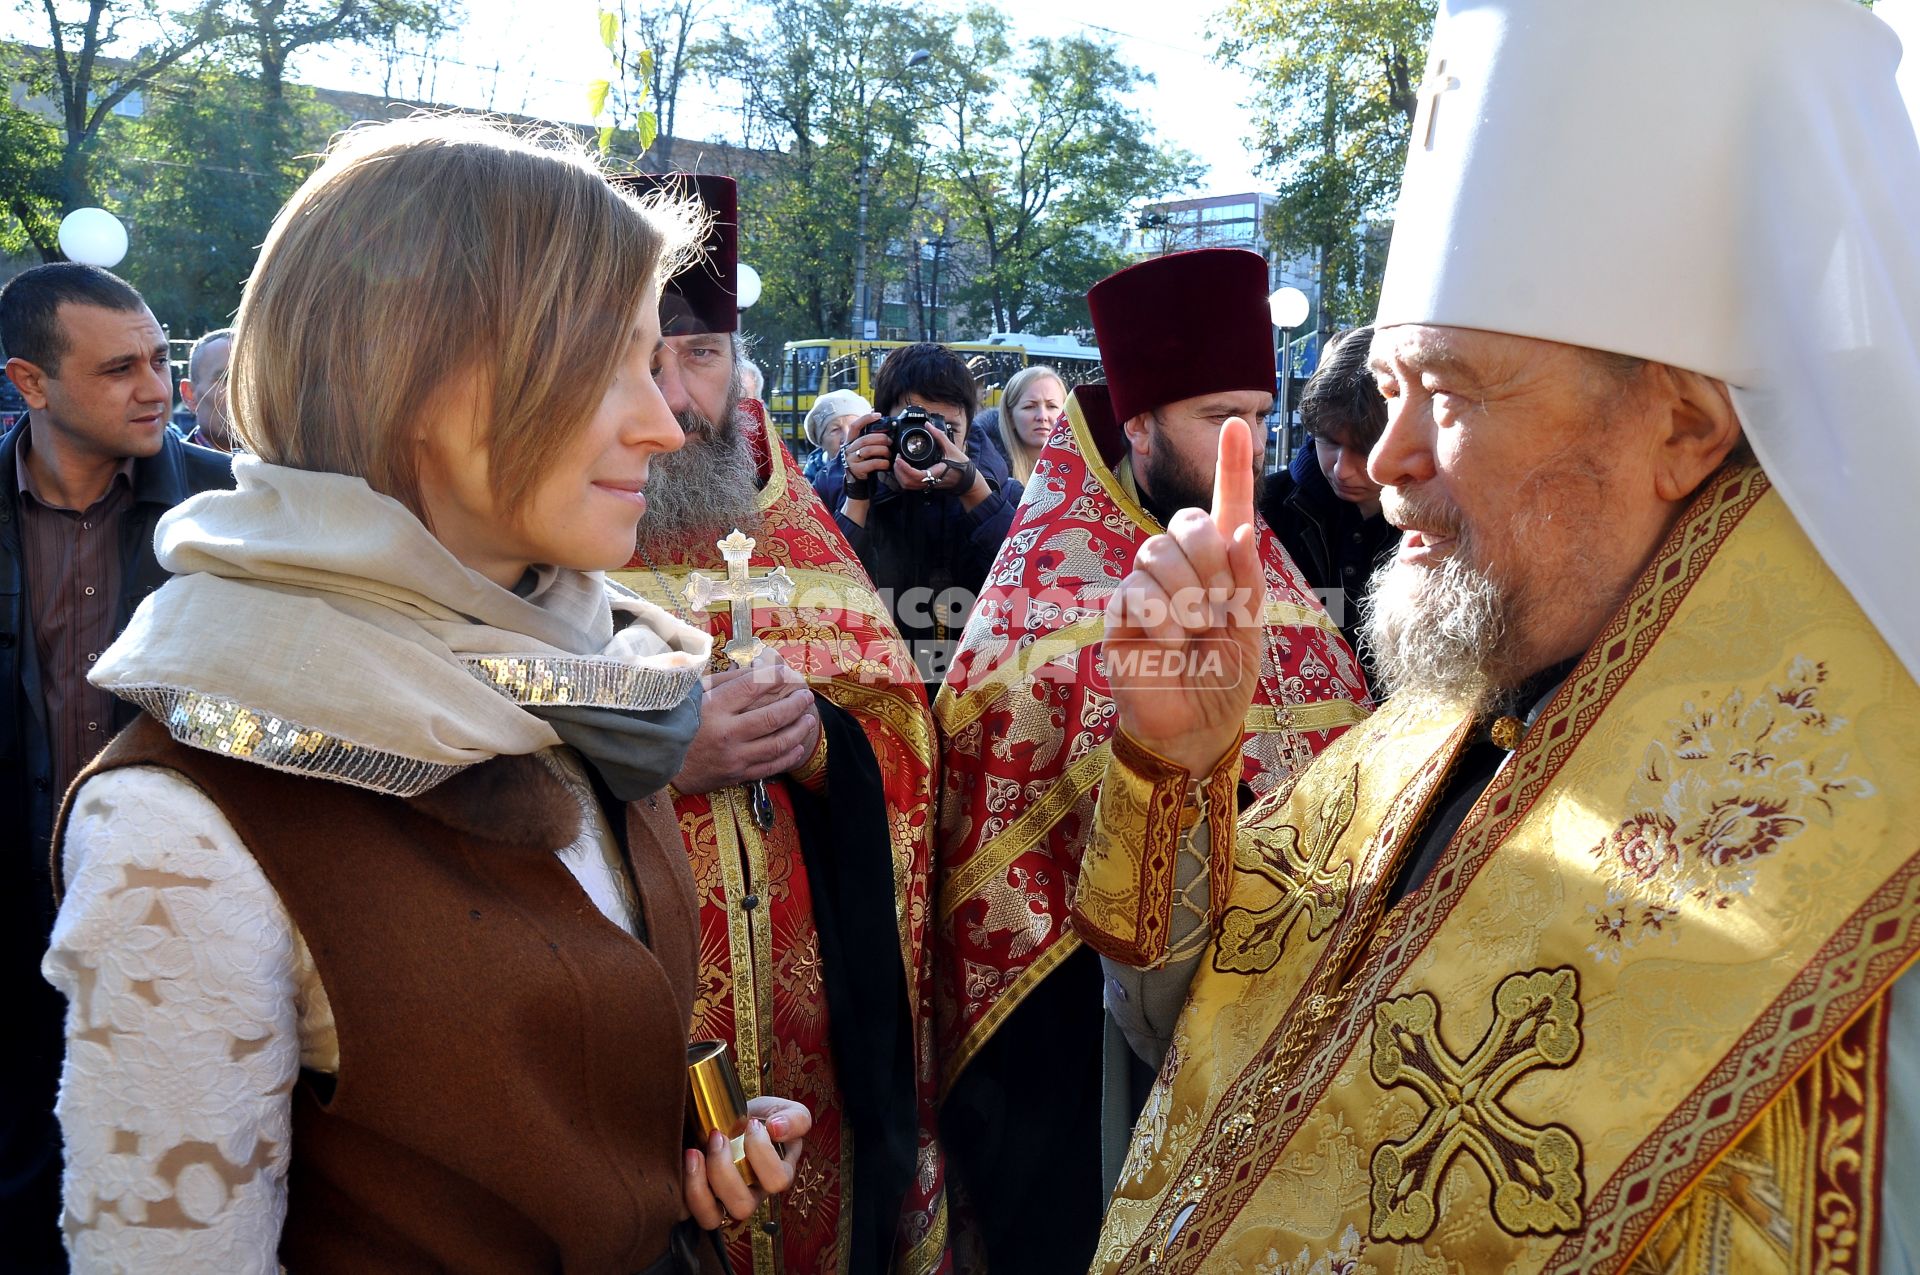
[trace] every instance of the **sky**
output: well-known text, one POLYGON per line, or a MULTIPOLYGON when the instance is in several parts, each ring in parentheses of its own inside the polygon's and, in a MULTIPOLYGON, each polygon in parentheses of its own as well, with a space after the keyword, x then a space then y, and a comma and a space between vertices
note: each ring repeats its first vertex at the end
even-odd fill
MULTIPOLYGON (((598 41, 595 0, 545 0, 535 8, 517 0, 466 0, 467 18, 461 30, 445 46, 436 67, 419 60, 403 65, 389 86, 381 61, 338 51, 309 56, 293 68, 297 79, 320 86, 425 98, 458 105, 578 121, 586 117, 586 84, 604 75, 608 57, 598 41)), ((1256 157, 1244 145, 1253 125, 1245 103, 1254 90, 1246 75, 1211 58, 1214 41, 1206 35, 1210 0, 1182 10, 1180 22, 1167 22, 1168 0, 1072 0, 1062 3, 1029 1, 1001 7, 1012 15, 1019 38, 1087 34, 1115 44, 1124 59, 1157 80, 1134 95, 1133 102, 1166 142, 1188 149, 1208 167, 1192 194, 1228 194, 1272 187, 1255 172, 1256 157)), ((737 121, 726 100, 704 84, 689 84, 682 92, 676 134, 698 140, 738 136, 737 121)), ((931 0, 936 7, 959 10, 958 0, 931 0)))

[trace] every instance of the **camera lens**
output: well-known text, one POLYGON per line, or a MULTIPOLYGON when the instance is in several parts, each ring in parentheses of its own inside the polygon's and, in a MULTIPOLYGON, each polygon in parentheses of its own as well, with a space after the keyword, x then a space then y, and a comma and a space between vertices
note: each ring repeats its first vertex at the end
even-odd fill
POLYGON ((898 453, 912 467, 924 470, 942 458, 943 454, 930 428, 923 424, 913 424, 901 430, 897 441, 898 453))

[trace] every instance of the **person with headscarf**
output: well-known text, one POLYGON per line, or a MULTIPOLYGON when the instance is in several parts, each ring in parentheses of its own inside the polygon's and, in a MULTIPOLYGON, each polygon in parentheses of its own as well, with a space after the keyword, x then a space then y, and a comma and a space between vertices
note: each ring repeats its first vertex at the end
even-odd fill
MULTIPOLYGON (((848 429, 855 419, 872 412, 872 404, 855 390, 836 390, 819 396, 804 418, 803 431, 813 449, 803 464, 803 474, 826 502, 829 498, 822 484, 848 438, 848 429)), ((844 465, 840 481, 844 483, 844 465)))
MULTIPOLYGON (((1443 0, 1423 81, 1369 360, 1390 411, 1368 465, 1402 545, 1377 580, 1365 632, 1391 691, 1380 712, 1325 751, 1289 794, 1239 813, 1233 795, 1246 676, 1117 686, 1118 730, 1076 896, 1076 926, 1133 992, 1135 1046, 1163 1062, 1106 1219, 1096 1271, 1311 1269, 1738 1273, 1913 1270, 1920 1253, 1920 981, 1906 972, 1920 953, 1920 593, 1912 587, 1911 483, 1920 466, 1920 151, 1894 84, 1899 42, 1869 10, 1837 0, 1619 0, 1603 6, 1443 0)), ((1141 553, 1109 616, 1109 649, 1254 648, 1250 487, 1224 445, 1211 514, 1186 514, 1141 553)))

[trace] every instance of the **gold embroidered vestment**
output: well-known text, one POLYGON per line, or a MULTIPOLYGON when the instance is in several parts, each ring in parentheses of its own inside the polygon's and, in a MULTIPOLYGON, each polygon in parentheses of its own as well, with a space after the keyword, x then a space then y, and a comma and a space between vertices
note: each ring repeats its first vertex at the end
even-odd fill
MULTIPOLYGON (((1161 1075, 1141 1117, 1100 1242, 1096 1271, 1257 1271, 1272 1275, 1431 1270, 1723 1274, 1870 1271, 1877 1232, 1885 990, 1920 951, 1920 690, 1819 558, 1757 467, 1723 470, 1696 499, 1608 627, 1540 714, 1420 885, 1390 910, 1383 903, 1393 870, 1468 733, 1468 722, 1391 704, 1329 748, 1288 797, 1263 800, 1231 827, 1213 817, 1211 936, 1161 1075)), ((1116 751, 1083 865, 1076 920, 1090 944, 1150 964, 1169 898, 1171 820, 1145 817, 1176 784, 1136 753, 1116 751)))

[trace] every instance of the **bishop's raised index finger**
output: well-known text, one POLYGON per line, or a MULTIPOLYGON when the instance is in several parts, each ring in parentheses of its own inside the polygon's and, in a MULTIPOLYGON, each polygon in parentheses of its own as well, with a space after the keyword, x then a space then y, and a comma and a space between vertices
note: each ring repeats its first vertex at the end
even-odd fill
POLYGON ((1230 417, 1222 426, 1217 457, 1212 515, 1216 527, 1229 541, 1237 530, 1253 522, 1253 486, 1251 431, 1246 421, 1238 417, 1230 417))

